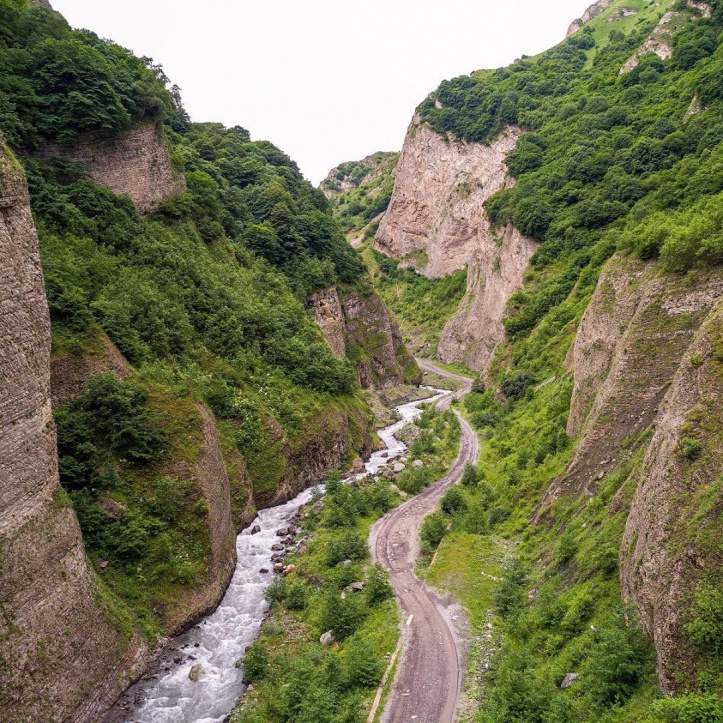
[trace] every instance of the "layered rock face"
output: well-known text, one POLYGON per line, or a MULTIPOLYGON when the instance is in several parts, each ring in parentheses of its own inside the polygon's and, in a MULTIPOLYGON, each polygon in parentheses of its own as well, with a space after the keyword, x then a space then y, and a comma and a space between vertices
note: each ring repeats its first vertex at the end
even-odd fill
POLYGON ((413 358, 406 349, 397 321, 377 293, 348 293, 342 302, 336 287, 329 287, 313 294, 307 305, 335 355, 340 359, 348 356, 356 368, 358 379, 362 388, 384 389, 406 383, 418 383, 421 379, 421 374, 413 358))
POLYGON ((376 237, 376 248, 431 277, 445 276, 468 266, 467 292, 456 315, 449 321, 441 337, 437 353, 439 359, 446 362, 463 362, 469 367, 483 372, 489 367, 495 347, 504 339, 503 316, 509 297, 522 286, 524 273, 535 250, 535 243, 511 226, 501 231, 492 228, 483 205, 493 194, 514 184, 505 167, 506 155, 514 149, 522 131, 515 127, 507 128, 490 146, 445 139, 414 119, 396 171, 393 198, 376 237))
POLYGON ((40 720, 91 721, 122 690, 125 674, 138 670, 145 652, 143 645, 116 621, 109 603, 104 601, 86 561, 78 523, 58 484, 55 430, 52 416, 50 393, 50 331, 36 236, 23 174, 3 144, 0 148, 0 301, 2 323, 0 327, 0 467, 0 558, 3 564, 0 579, 0 603, 3 612, 0 629, 3 641, 4 678, 0 693, 0 719, 9 723, 40 720))
POLYGON ((60 157, 76 163, 86 170, 96 182, 107 187, 116 193, 129 196, 140 212, 145 213, 153 209, 165 198, 181 194, 185 189, 185 182, 182 175, 173 169, 170 153, 162 127, 153 121, 138 124, 117 138, 101 132, 87 133, 71 141, 46 144, 42 150, 43 158, 60 157))
POLYGON ((482 204, 495 193, 511 183, 504 162, 506 155, 513 150, 523 131, 511 126, 488 146, 453 140, 448 141, 415 119, 408 134, 395 174, 395 187, 389 208, 383 219, 376 237, 376 250, 403 261, 428 277, 443 277, 465 268, 479 247, 494 239, 482 204))
POLYGON ((489 368, 496 346, 506 338, 503 322, 506 304, 512 294, 522 286, 524 274, 536 249, 536 243, 530 238, 523 235, 512 225, 508 225, 498 243, 483 243, 475 252, 469 266, 467 291, 457 313, 447 324, 440 339, 437 355, 440 360, 447 363, 462 362, 471 369, 483 371, 489 368))
POLYGON ((719 451, 723 426, 719 403, 723 391, 720 352, 723 341, 723 279, 719 272, 698 272, 686 277, 662 274, 655 264, 616 256, 608 262, 582 320, 567 363, 574 367, 574 387, 567 433, 581 438, 566 473, 552 483, 542 503, 543 510, 565 493, 595 495, 598 482, 621 468, 621 464, 644 451, 644 459, 612 503, 613 511, 629 511, 620 553, 623 595, 637 604, 645 627, 656 643, 662 687, 674 692, 683 652, 680 611, 710 553, 696 543, 697 530, 689 522, 696 516, 696 500, 723 472, 719 451), (692 466, 685 455, 683 439, 704 440, 701 461, 692 466))
POLYGON ((332 351, 338 359, 343 359, 346 354, 346 325, 336 285, 321 290, 312 295, 307 303, 307 308, 311 310, 315 321, 320 328, 332 351))

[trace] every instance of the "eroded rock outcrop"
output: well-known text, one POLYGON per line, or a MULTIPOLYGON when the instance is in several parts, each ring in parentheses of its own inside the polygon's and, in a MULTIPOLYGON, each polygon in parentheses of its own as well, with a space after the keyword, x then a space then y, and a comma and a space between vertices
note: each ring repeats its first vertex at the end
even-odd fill
POLYGON ((594 18, 598 16, 612 4, 613 0, 598 0, 587 8, 582 17, 574 21, 569 27, 567 33, 567 37, 577 32, 594 18))
POLYGON ((511 224, 500 235, 499 243, 484 242, 475 252, 469 266, 467 291, 456 314, 447 324, 440 339, 437 355, 442 362, 462 362, 471 369, 483 371, 489 368, 496 346, 506 338, 503 322, 507 302, 513 293, 522 287, 524 274, 536 249, 537 245, 532 239, 523 235, 511 224))
POLYGON ((334 355, 339 359, 343 359, 346 354, 345 329, 345 320, 336 286, 332 286, 314 293, 307 302, 307 308, 311 310, 315 321, 321 330, 334 355))
POLYGON ((344 290, 344 299, 340 299, 337 288, 333 286, 315 293, 309 300, 307 305, 335 355, 340 359, 348 356, 356 368, 358 380, 363 388, 383 389, 405 383, 418 383, 421 379, 421 374, 414 359, 405 347, 398 323, 379 295, 371 291, 363 293, 344 290))
POLYGON ((719 564, 720 547, 706 527, 720 528, 720 507, 705 502, 723 471, 723 456, 719 453, 723 442, 723 416, 719 405, 723 394, 723 303, 721 299, 702 325, 680 365, 660 409, 655 432, 639 472, 635 475, 636 489, 621 546, 621 579, 624 597, 635 600, 645 627, 655 642, 662 688, 668 692, 675 692, 690 671, 691 650, 682 633, 681 626, 692 618, 681 613, 689 607, 695 584, 719 564), (690 523, 700 518, 703 511, 705 521, 699 525, 690 523))
POLYGON ((3 566, 0 578, 0 634, 3 640, 3 684, 0 688, 0 719, 9 723, 46 720, 92 722, 123 688, 125 677, 140 669, 146 653, 144 645, 121 623, 111 601, 105 598, 87 563, 77 520, 58 482, 55 429, 52 416, 50 392, 50 330, 35 229, 30 209, 27 187, 21 170, 3 144, 0 148, 0 348, 0 557, 3 566))
POLYGON ((718 552, 710 548, 710 537, 689 522, 699 513, 705 493, 721 476, 723 465, 718 449, 723 442, 723 419, 721 415, 723 322, 723 278, 718 270, 700 271, 683 276, 662 273, 658 265, 616 255, 607 263, 581 323, 567 363, 574 368, 574 386, 567 432, 581 439, 566 472, 550 486, 541 505, 541 514, 563 494, 596 496, 599 483, 612 473, 630 475, 611 503, 610 512, 628 515, 620 552, 623 595, 638 606, 644 626, 655 642, 662 687, 673 693, 690 665, 691 652, 683 637, 681 611, 689 608, 692 589, 718 552))
POLYGON ((376 248, 389 256, 399 259, 428 277, 442 277, 465 268, 481 245, 494 240, 483 205, 493 194, 512 183, 504 163, 506 155, 514 149, 522 131, 515 127, 508 128, 489 146, 461 141, 445 139, 415 119, 408 134, 395 174, 395 185, 389 209, 383 219, 376 237, 376 248))
POLYGON ((643 44, 623 66, 620 72, 621 75, 631 71, 637 66, 643 56, 649 53, 653 53, 663 60, 671 59, 672 55, 672 47, 673 35, 678 28, 675 21, 681 17, 681 13, 674 11, 669 11, 663 15, 658 24, 651 34, 643 44))
POLYGON ((617 255, 608 262, 600 278, 594 295, 582 319, 569 359, 575 380, 567 431, 572 436, 580 435, 580 441, 566 473, 552 484, 543 502, 545 507, 566 491, 593 492, 597 480, 601 479, 619 463, 621 454, 634 448, 644 431, 656 423, 662 401, 700 325, 723 292, 723 281, 718 274, 698 274, 694 280, 663 274, 656 265, 617 255))
POLYGON ((185 182, 182 175, 173 168, 168 144, 162 126, 154 122, 144 122, 136 125, 118 137, 110 136, 103 132, 86 133, 71 141, 48 143, 42 148, 42 157, 60 157, 78 164, 98 183, 107 187, 116 193, 129 196, 140 212, 145 213, 153 209, 165 198, 181 194, 185 189, 185 182))

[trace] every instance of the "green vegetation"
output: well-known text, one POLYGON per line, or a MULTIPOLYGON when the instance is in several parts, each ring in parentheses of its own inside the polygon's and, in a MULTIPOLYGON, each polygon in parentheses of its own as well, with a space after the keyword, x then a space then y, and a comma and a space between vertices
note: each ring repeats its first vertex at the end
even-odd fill
POLYGON ((379 223, 373 221, 386 210, 390 202, 393 189, 392 173, 398 161, 399 154, 379 152, 362 161, 344 163, 337 168, 333 174, 322 182, 321 187, 330 199, 334 214, 347 234, 359 237, 360 232, 363 240, 374 238, 379 223))
POLYGON ((646 258, 661 257, 666 268, 683 271, 698 264, 717 264, 723 260, 723 239, 720 235, 723 204, 722 103, 719 80, 723 71, 720 7, 715 3, 714 19, 706 20, 682 6, 671 61, 665 62, 652 54, 642 57, 635 70, 619 75, 620 68, 642 43, 671 2, 653 4, 632 3, 639 14, 614 23, 608 22, 619 2, 559 46, 533 59, 524 59, 507 68, 444 82, 420 107, 421 118, 438 132, 480 142, 490 142, 506 124, 517 124, 529 131, 508 158, 508 167, 517 180, 515 187, 499 193, 488 202, 489 214, 496 223, 514 222, 520 230, 541 241, 525 291, 516 294, 506 326, 511 338, 525 338, 549 312, 562 304, 573 289, 594 284, 598 269, 617 247, 646 258), (694 97, 701 103, 700 112, 691 116, 687 112, 694 97))
POLYGON ((369 562, 367 539, 372 523, 403 500, 405 487, 413 486, 417 492, 444 473, 458 452, 459 427, 455 415, 429 407, 418 421, 407 428, 407 434, 415 439, 410 449, 409 461, 421 460, 424 465, 413 479, 405 471, 395 478, 396 489, 384 477, 375 483, 371 478, 345 485, 336 474, 327 481, 326 497, 311 502, 302 517, 305 551, 287 558, 286 562, 296 568, 286 576, 277 578, 266 593, 272 609, 259 638, 244 660, 244 673, 253 686, 232 716, 233 723, 320 723, 360 723, 366 719, 364 704, 372 698, 397 643, 399 632, 398 612, 386 570, 369 562), (320 643, 321 635, 331 631, 335 641, 327 647, 320 643), (423 444, 417 444, 427 434, 423 444))
POLYGON ((463 270, 450 276, 438 279, 430 279, 418 273, 413 269, 400 267, 399 262, 376 251, 372 251, 374 264, 372 273, 376 284, 376 288, 384 300, 399 318, 406 337, 410 339, 409 345, 415 352, 424 356, 434 357, 442 331, 447 322, 457 310, 466 290, 467 272, 463 270))
POLYGON ((209 505, 198 470, 205 446, 202 404, 215 414, 231 484, 235 524, 239 524, 254 504, 267 504, 283 482, 299 474, 304 446, 344 429, 349 461, 370 444, 368 410, 360 394, 351 363, 337 360, 303 307, 310 293, 332 284, 367 287, 363 263, 346 241, 323 193, 306 182, 294 162, 268 142, 252 142, 244 128, 191 123, 161 67, 89 32, 72 30, 57 12, 21 0, 0 0, 0 128, 26 169, 38 233, 52 324, 54 359, 82 395, 57 409, 61 481, 76 508, 88 551, 110 595, 118 598, 141 630, 151 638, 179 623, 187 592, 207 584, 210 550, 209 505), (142 121, 155 123, 168 143, 176 172, 185 174, 186 193, 166 200, 151 214, 142 217, 131 202, 94 183, 80 167, 58 158, 43 160, 41 150, 48 141, 67 141, 92 131, 100 144, 142 121), (100 370, 109 368, 105 357, 113 352, 108 338, 131 364, 123 382, 110 372, 88 379, 89 358, 100 359, 100 370))
POLYGON ((60 14, 44 7, 30 7, 28 0, 1 0, 0 5, 0 127, 13 149, 26 151, 37 149, 44 139, 69 140, 83 132, 99 130, 117 134, 128 128, 133 122, 176 116, 175 94, 166 90, 167 79, 161 68, 147 58, 137 58, 128 51, 87 31, 73 31, 60 14))

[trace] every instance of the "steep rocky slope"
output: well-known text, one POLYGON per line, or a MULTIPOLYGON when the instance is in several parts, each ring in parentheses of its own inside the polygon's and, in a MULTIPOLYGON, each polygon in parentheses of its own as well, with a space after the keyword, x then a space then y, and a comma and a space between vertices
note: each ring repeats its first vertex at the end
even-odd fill
POLYGON ((182 173, 173 168, 168 140, 161 125, 156 122, 144 122, 136 125, 117 137, 101 132, 85 133, 70 141, 62 142, 48 142, 42 147, 41 156, 47 159, 58 157, 78 164, 98 183, 107 187, 119 195, 128 195, 142 214, 156 208, 163 199, 181 195, 185 190, 185 183, 182 173))
POLYGON ((359 384, 365 389, 382 389, 405 384, 418 384, 421 380, 421 373, 414 359, 405 347, 397 321, 378 294, 371 290, 342 289, 341 299, 337 287, 330 287, 315 293, 309 300, 308 306, 333 351, 338 358, 348 357, 355 367, 359 384))
POLYGON ((479 247, 495 242, 483 206, 485 201, 511 182, 504 164, 505 157, 514 148, 522 132, 511 126, 490 147, 444 138, 419 122, 417 117, 410 127, 398 165, 394 173, 395 184, 391 202, 376 235, 376 249, 413 266, 421 273, 431 277, 448 275, 465 267, 479 247))
POLYGON ((644 455, 612 502, 610 511, 627 517, 620 549, 622 594, 638 606, 645 628, 655 642, 662 687, 669 693, 691 685, 690 660, 696 656, 682 628, 691 619, 690 606, 698 580, 718 564, 715 544, 704 528, 713 523, 715 513, 703 501, 715 492, 722 469, 716 451, 723 423, 719 409, 721 372, 717 349, 721 342, 720 302, 723 297, 723 277, 719 270, 679 277, 662 274, 656 265, 618 256, 608 262, 583 317, 568 358, 575 377, 567 433, 580 439, 564 474, 554 481, 540 503, 543 516, 563 496, 596 496, 603 481, 625 469, 631 459, 644 455), (703 522, 704 530, 694 529, 693 519, 703 522))
POLYGON ((104 595, 87 562, 77 520, 58 480, 55 428, 51 411, 50 388, 50 330, 47 304, 43 288, 37 237, 30 209, 28 192, 21 169, 3 143, 0 149, 0 255, 3 261, 0 277, 0 305, 3 321, 0 331, 0 384, 4 390, 0 407, 0 477, 3 481, 0 502, 0 550, 1 554, 0 603, 2 607, 3 683, 0 692, 0 717, 9 723, 32 720, 91 721, 121 692, 125 680, 141 668, 146 647, 127 626, 111 599, 104 595))
POLYGON ((435 277, 447 276, 468 266, 467 291, 456 315, 448 322, 440 338, 436 356, 444 362, 462 362, 471 368, 481 371, 488 369, 495 348, 504 338, 503 318, 507 301, 522 285, 523 277, 537 245, 511 225, 505 229, 494 229, 483 205, 492 195, 514 183, 505 166, 505 158, 516 146, 521 133, 519 128, 510 126, 489 146, 443 137, 415 119, 410 128, 394 177, 395 183, 391 202, 377 233, 375 247, 379 251, 410 265, 426 276, 435 277))
POLYGON ((437 355, 440 360, 448 363, 461 362, 471 369, 483 372, 489 369, 496 348, 505 338, 504 319, 506 315, 506 306, 513 293, 522 288, 525 272, 538 245, 531 238, 523 235, 510 223, 504 230, 498 232, 499 238, 481 244, 474 252, 469 265, 467 290, 458 311, 446 325, 440 338, 437 355))

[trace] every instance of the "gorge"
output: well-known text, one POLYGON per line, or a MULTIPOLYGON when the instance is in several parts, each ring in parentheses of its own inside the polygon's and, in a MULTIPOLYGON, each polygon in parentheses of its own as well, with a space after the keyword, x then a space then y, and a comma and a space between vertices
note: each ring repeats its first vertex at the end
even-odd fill
POLYGON ((647 723, 723 721, 723 578, 721 517, 723 217, 723 3, 719 0, 600 0, 570 26, 566 40, 538 56, 442 82, 414 111, 401 153, 379 153, 337 166, 317 190, 283 151, 237 127, 192 122, 158 66, 88 32, 75 30, 46 1, 0 0, 0 390, 0 633, 3 642, 0 719, 12 723, 143 720, 323 723, 388 720, 503 722, 640 721, 647 723), (419 401, 445 378, 458 386, 454 400, 427 407, 419 401), (299 538, 287 544, 277 533, 298 510, 299 538), (460 691, 444 700, 437 685, 460 691), (310 490, 326 482, 323 500, 310 490))

